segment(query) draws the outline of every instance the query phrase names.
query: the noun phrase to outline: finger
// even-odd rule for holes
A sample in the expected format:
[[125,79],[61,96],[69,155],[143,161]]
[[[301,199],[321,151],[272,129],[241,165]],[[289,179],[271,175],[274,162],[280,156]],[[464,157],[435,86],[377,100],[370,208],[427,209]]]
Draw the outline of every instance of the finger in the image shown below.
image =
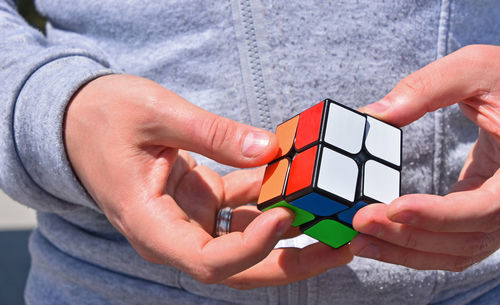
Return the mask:
[[293,220],[293,212],[283,208],[276,208],[260,215],[242,232],[235,232],[215,238],[197,224],[193,224],[170,196],[166,195],[144,204],[132,204],[122,216],[123,232],[132,245],[141,256],[147,260],[154,263],[171,265],[191,275],[198,280],[205,283],[214,283],[219,282],[256,264],[267,256],[290,226]]
[[263,286],[279,286],[306,279],[324,272],[329,269],[347,264],[353,259],[348,246],[337,249],[333,248],[321,243],[316,243],[302,249],[294,248],[285,248],[273,250],[268,257],[258,264],[242,272],[227,279],[223,283],[231,287],[239,289],[250,289]]
[[359,234],[351,241],[350,248],[353,254],[357,256],[369,258],[389,263],[401,265],[420,270],[437,270],[435,269],[454,271],[462,271],[474,264],[482,260],[492,253],[483,253],[477,256],[458,256],[425,252],[406,248],[386,242],[368,235]]
[[[248,225],[263,212],[258,210],[256,206],[252,205],[247,205],[243,206],[237,208],[232,211],[231,225],[230,230],[232,232],[243,232]],[[282,238],[290,238],[295,237],[301,234],[300,228],[291,226],[287,232],[283,234]]]
[[464,191],[468,191],[475,190],[479,188],[484,184],[485,180],[485,178],[479,177],[470,177],[472,178],[468,178],[461,180],[460,180],[454,184],[450,190],[450,193]]
[[[257,217],[262,213],[255,205],[237,206],[247,204],[257,200],[262,182],[263,175],[265,171],[264,167],[247,170],[237,170],[223,177],[224,181],[224,195],[225,193],[224,205],[232,207],[238,207],[232,211],[231,232],[237,231],[241,232]],[[298,227],[291,227],[283,236],[283,238],[291,238],[300,235],[301,233]]]
[[459,176],[459,180],[471,178],[487,180],[488,179],[493,176],[500,166],[500,156],[499,143],[494,139],[492,134],[490,134],[481,128],[479,131],[478,138],[471,149]]
[[235,232],[212,239],[205,244],[201,250],[201,260],[209,272],[209,282],[218,282],[251,267],[267,257],[276,244],[290,227],[293,220],[293,213],[286,209],[278,209],[275,211],[269,211],[258,216],[253,222],[249,224],[243,232]]
[[406,195],[399,198],[394,201],[388,206],[387,213],[387,217],[392,221],[435,232],[490,232],[495,231],[500,228],[500,204],[498,200],[500,197],[496,186],[500,182],[498,177],[494,177],[483,184],[480,188],[476,190],[451,193],[443,197],[434,195],[416,194]]
[[494,93],[484,93],[483,96],[466,99],[459,104],[461,110],[464,115],[487,132],[497,143],[500,142],[500,132],[497,126],[500,124],[500,119],[498,114],[500,110],[500,106],[498,102],[498,98],[496,96],[500,90],[500,84],[498,89],[489,89]]
[[[178,155],[170,171],[165,189],[166,193],[174,197],[175,191],[178,187],[180,182],[186,173],[194,169],[197,165],[194,159],[190,156],[188,152],[182,150],[178,150]],[[163,192],[159,192],[156,194],[160,194]]]
[[232,211],[231,223],[230,232],[243,232],[248,225],[256,218],[263,213],[254,206],[247,205],[249,206],[242,206],[237,208]]
[[152,142],[161,145],[179,148],[199,153],[219,162],[238,167],[252,167],[264,164],[272,160],[278,149],[276,137],[270,132],[236,122],[209,112],[188,102],[181,97],[168,90],[160,90],[159,97],[161,103],[157,103],[157,117],[150,132],[154,134]]
[[180,179],[174,192],[174,198],[177,203],[187,215],[191,223],[197,223],[208,232],[212,232],[215,226],[215,221],[217,210],[222,201],[223,195],[222,178],[216,172],[205,166],[197,166],[184,174]]
[[500,48],[493,46],[467,46],[426,66],[400,81],[393,90],[380,101],[362,108],[361,110],[397,126],[404,126],[422,117],[425,113],[434,111],[438,109],[475,96],[479,96],[488,93],[500,83],[500,76],[497,72],[500,68],[500,63],[491,59],[499,57]]
[[386,217],[387,210],[387,206],[383,205],[375,204],[362,209],[357,213],[353,222],[356,230],[363,233],[402,247],[427,252],[461,256],[477,256],[486,252],[490,252],[496,250],[500,245],[500,230],[489,233],[462,233],[432,232],[415,228],[410,226],[393,222]]
[[239,206],[243,204],[254,203],[257,201],[259,194],[265,169],[265,167],[260,167],[255,169],[241,170],[234,171],[223,177],[224,185],[224,204],[231,207]]

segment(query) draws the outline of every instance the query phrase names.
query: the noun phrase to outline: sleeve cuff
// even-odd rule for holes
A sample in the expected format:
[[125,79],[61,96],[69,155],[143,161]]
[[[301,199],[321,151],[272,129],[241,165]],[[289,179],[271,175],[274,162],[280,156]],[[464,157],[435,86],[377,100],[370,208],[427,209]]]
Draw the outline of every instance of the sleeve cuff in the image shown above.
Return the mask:
[[35,183],[51,195],[68,202],[89,207],[98,211],[97,206],[76,177],[67,156],[64,143],[64,120],[67,104],[75,92],[84,84],[100,76],[116,72],[86,56],[72,55],[53,60],[43,65],[32,74],[23,85],[16,101],[14,113],[14,138],[18,155],[26,171]]

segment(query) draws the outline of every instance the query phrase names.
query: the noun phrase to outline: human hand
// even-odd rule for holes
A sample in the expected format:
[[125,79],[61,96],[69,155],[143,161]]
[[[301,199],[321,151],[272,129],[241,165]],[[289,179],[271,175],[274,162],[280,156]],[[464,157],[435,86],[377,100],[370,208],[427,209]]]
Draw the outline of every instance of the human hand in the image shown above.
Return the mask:
[[[294,215],[288,210],[281,207],[261,214],[255,207],[243,206],[257,199],[263,175],[263,169],[239,170],[222,177],[204,166],[198,166],[185,150],[196,152],[222,163],[238,167],[255,167],[271,161],[278,149],[275,136],[271,133],[217,116],[189,103],[174,93],[153,82],[139,77],[124,75],[111,75],[98,78],[85,85],[72,99],[67,112],[65,136],[68,155],[78,177],[112,224],[122,233],[141,256],[151,262],[174,266],[204,283],[221,283],[241,289],[284,284],[310,277],[333,267],[345,264],[353,258],[347,249],[335,250],[319,243],[303,249],[273,249],[277,242],[288,233]],[[232,233],[214,238],[215,217],[219,209],[226,206],[234,207],[231,229]]]
[[500,247],[500,157],[500,46],[468,46],[432,63],[402,80],[389,94],[380,101],[362,108],[361,110],[398,126],[404,126],[420,118],[426,113],[457,103],[465,115],[479,126],[480,130],[477,141],[471,150],[459,177],[451,192],[445,196],[414,194],[402,196],[388,205],[375,204],[363,208],[355,215],[353,223],[355,229],[363,233],[354,238],[351,244],[351,250],[355,255],[373,258],[378,260],[419,269],[438,269],[461,271],[492,254]]

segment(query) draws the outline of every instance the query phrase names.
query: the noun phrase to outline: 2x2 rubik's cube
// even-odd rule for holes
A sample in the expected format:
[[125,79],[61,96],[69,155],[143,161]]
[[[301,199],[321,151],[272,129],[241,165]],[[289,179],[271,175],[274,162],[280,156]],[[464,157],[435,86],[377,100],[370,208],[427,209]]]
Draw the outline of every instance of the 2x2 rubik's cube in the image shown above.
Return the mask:
[[353,216],[358,210],[368,204],[377,202],[388,203],[400,196],[400,184],[402,133],[400,129],[374,118],[327,99],[277,126],[276,131],[280,148],[280,154],[267,166],[258,202],[258,209],[265,211],[271,208],[282,206],[291,209],[296,214],[292,226],[299,226],[303,233],[331,246],[337,248],[349,242],[357,233],[352,226]]

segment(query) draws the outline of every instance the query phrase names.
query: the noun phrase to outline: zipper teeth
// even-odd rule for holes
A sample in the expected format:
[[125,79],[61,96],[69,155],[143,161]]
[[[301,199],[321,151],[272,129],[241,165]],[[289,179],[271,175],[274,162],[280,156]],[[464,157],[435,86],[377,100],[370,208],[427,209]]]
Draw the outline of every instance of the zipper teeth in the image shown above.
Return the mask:
[[[444,127],[445,119],[443,114],[444,110],[439,108],[434,114],[434,151],[433,176],[432,193],[441,194],[442,190],[441,184],[444,162],[443,163],[444,147],[445,131]],[[450,21],[451,0],[441,0],[441,10],[439,18],[438,32],[437,49],[436,59],[442,58],[444,56],[448,53],[448,40]]]
[[257,43],[255,27],[252,14],[250,0],[241,0],[240,2],[242,14],[242,21],[244,29],[245,40],[246,40],[249,57],[249,69],[251,73],[251,81],[255,91],[255,96],[257,103],[257,107],[260,121],[263,127],[269,130],[272,128],[272,123],[264,84],[264,80]]
[[[251,75],[251,81],[254,89],[255,97],[257,104],[258,116],[263,128],[270,130],[273,129],[269,105],[267,99],[262,69],[258,47],[255,26],[252,13],[251,4],[251,0],[240,0],[241,13],[243,29],[248,52],[249,64],[249,68]],[[307,297],[307,287],[305,286],[306,282],[303,281],[298,283],[294,283],[288,286],[280,287],[279,286],[278,291],[282,291],[285,295],[287,300],[279,299],[280,304],[286,303],[291,304],[305,304]],[[292,288],[292,291],[289,292],[288,288]]]

